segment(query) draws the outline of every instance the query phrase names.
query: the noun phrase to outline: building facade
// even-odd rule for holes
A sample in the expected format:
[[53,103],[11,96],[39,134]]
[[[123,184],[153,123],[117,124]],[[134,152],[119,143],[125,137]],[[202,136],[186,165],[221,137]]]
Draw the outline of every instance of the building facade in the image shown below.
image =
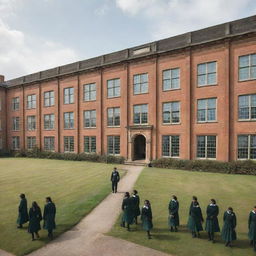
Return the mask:
[[110,154],[124,156],[128,161],[139,160],[149,161],[156,158],[169,157],[184,159],[210,159],[222,161],[228,161],[240,159],[256,159],[256,16],[247,18],[188,33],[132,48],[36,73],[4,82],[4,77],[0,75],[0,149],[5,150],[31,149],[36,146],[43,150],[62,152]]

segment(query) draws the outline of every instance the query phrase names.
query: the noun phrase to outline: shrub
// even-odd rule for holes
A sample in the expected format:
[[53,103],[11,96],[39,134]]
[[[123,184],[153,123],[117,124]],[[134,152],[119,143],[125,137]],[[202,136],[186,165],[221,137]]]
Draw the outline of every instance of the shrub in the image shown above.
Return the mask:
[[152,161],[152,165],[153,167],[164,168],[172,169],[173,168],[187,170],[195,171],[210,172],[224,173],[233,174],[241,174],[256,175],[256,162],[249,160],[245,161],[241,161],[223,162],[212,160],[182,160],[170,158],[162,158]]

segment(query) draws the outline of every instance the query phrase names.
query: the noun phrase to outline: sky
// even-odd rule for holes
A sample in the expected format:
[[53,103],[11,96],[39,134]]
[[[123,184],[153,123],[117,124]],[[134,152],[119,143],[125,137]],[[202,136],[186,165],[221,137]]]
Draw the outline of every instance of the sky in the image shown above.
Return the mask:
[[58,66],[112,52],[183,33],[245,17],[256,14],[256,0],[0,0],[0,74],[4,75],[6,80]]

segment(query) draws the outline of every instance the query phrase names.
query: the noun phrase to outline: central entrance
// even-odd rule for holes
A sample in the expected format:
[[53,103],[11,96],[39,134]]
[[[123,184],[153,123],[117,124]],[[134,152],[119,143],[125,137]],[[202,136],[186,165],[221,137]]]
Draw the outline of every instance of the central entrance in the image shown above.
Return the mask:
[[133,160],[145,160],[146,156],[146,138],[142,135],[137,135],[134,139],[134,155]]

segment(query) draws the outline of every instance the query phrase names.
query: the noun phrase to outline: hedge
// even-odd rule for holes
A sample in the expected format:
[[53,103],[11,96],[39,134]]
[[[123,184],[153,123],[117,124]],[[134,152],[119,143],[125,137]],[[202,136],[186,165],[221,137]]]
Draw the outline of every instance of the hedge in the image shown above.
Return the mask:
[[222,162],[214,160],[183,160],[168,158],[160,158],[162,159],[153,160],[151,164],[153,167],[173,169],[173,168],[178,169],[196,171],[207,172],[211,172],[231,174],[239,174],[252,175],[256,175],[256,162],[251,160],[226,162]]
[[82,153],[78,154],[74,153],[60,153],[56,152],[42,151],[37,148],[32,149],[34,150],[24,150],[12,152],[9,153],[9,156],[20,157],[36,158],[53,159],[61,160],[82,161],[88,161],[93,162],[108,163],[123,164],[125,160],[125,158],[120,156],[100,155],[96,154],[90,154]]

